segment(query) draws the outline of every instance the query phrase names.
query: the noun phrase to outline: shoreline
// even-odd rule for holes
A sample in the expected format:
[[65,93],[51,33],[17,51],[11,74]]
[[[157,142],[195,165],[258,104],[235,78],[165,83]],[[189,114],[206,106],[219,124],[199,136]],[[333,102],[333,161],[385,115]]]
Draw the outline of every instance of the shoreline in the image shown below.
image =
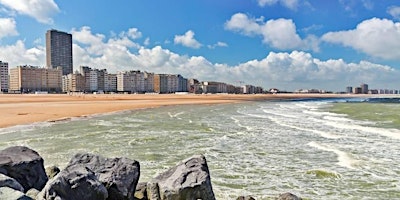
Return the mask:
[[19,125],[26,125],[39,122],[52,122],[65,121],[75,117],[83,117],[87,116],[139,109],[156,108],[161,106],[182,105],[224,104],[251,101],[282,100],[309,98],[340,98],[367,97],[363,95],[333,94],[257,94],[251,95],[245,94],[82,94],[78,95],[58,94],[0,94],[0,108],[2,112],[0,112],[0,128],[6,128]]

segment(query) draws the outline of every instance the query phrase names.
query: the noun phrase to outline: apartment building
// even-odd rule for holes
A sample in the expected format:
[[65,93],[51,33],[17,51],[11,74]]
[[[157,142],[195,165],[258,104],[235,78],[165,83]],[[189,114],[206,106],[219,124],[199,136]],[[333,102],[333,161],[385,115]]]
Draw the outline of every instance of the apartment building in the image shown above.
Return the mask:
[[31,66],[19,66],[10,70],[10,80],[9,91],[15,92],[28,93],[40,91],[53,92],[62,92],[62,69],[60,68],[54,69],[50,69],[42,68]]
[[8,64],[9,63],[0,61],[0,93],[7,92],[8,92],[9,86],[9,71]]
[[117,92],[117,75],[115,74],[107,74],[109,73],[105,74],[105,86],[104,91],[107,92]]
[[201,88],[203,93],[227,93],[227,85],[226,83],[218,82],[210,82],[206,81],[201,83]]
[[154,77],[154,92],[162,94],[168,93],[168,75],[166,74],[155,74]]
[[63,78],[63,92],[84,92],[85,90],[85,78],[82,74],[76,73],[78,74],[72,74],[64,75]]
[[144,93],[145,91],[145,84],[144,73],[139,71],[124,71],[122,72],[118,72],[117,75],[117,90],[120,92],[139,93]]
[[73,73],[73,68],[72,45],[72,35],[67,33],[52,29],[46,32],[46,61],[48,69],[54,69],[58,67],[62,67],[62,75],[65,75]]
[[145,86],[145,92],[150,92],[150,93],[154,92],[154,73],[152,73],[144,72],[144,76]]

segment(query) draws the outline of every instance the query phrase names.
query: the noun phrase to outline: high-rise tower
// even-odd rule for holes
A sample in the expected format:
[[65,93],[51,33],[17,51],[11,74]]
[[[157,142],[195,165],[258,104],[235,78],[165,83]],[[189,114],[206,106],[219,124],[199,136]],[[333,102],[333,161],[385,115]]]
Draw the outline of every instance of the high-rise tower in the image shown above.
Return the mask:
[[62,74],[65,75],[73,73],[73,69],[72,48],[72,35],[64,32],[58,31],[53,29],[46,32],[46,58],[47,68],[53,68],[62,67]]

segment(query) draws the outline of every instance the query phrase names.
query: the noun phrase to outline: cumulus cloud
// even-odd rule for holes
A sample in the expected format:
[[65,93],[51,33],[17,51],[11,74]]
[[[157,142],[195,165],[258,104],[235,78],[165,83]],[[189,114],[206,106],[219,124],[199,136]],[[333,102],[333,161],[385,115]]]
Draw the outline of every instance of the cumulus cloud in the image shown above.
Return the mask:
[[3,61],[8,62],[10,67],[12,67],[22,65],[26,65],[43,66],[45,61],[45,49],[43,46],[39,46],[31,48],[27,48],[22,40],[18,40],[15,44],[4,46],[0,46],[0,58],[4,59],[3,60]]
[[400,60],[400,23],[398,22],[396,23],[387,19],[383,19],[373,18],[364,21],[357,25],[356,29],[343,31],[333,32],[328,32],[322,36],[322,40],[327,42],[334,43],[353,48],[357,50],[372,56],[385,59]]
[[1,26],[0,33],[0,39],[4,37],[10,36],[14,36],[19,34],[18,33],[16,29],[16,23],[14,19],[12,18],[0,18],[0,28]]
[[228,47],[228,44],[227,44],[223,42],[220,42],[220,41],[212,45],[208,45],[206,46],[210,49],[215,49],[217,47]]
[[189,30],[183,35],[175,35],[174,39],[174,43],[176,44],[180,44],[184,46],[196,49],[200,48],[203,45],[197,41],[194,37],[195,33],[191,30]]
[[270,6],[279,3],[284,6],[290,9],[295,10],[298,8],[299,2],[298,0],[258,0],[259,7],[260,6],[262,7],[266,6]]
[[51,16],[59,12],[59,9],[56,3],[52,0],[0,0],[0,4],[1,4],[18,13],[18,14],[27,15],[34,18],[38,21],[42,23],[51,24],[53,23]]
[[[249,18],[246,14],[240,13],[235,13],[225,24],[225,28],[228,30],[235,31],[247,36],[262,36],[264,43],[280,50],[284,50],[297,49],[307,50],[311,49],[318,52],[318,40],[303,39],[297,34],[296,27],[293,21],[289,19],[285,19],[281,18],[276,20],[272,19],[265,22],[263,17],[259,18]],[[315,36],[310,35],[309,38],[315,38]]]
[[400,20],[400,6],[392,6],[388,8],[387,13],[389,13],[394,19],[399,20]]

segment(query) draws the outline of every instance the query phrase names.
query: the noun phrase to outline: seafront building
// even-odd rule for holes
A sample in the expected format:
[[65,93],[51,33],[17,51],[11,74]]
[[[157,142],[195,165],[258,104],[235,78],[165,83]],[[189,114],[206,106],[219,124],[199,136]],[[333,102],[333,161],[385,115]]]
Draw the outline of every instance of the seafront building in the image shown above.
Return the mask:
[[8,64],[9,63],[0,61],[0,93],[8,92],[9,86],[9,71]]
[[17,66],[16,68],[10,69],[10,77],[9,92],[15,93],[38,92],[62,93],[62,68],[53,69],[49,69],[31,66]]
[[145,93],[145,82],[144,73],[139,71],[123,71],[117,73],[117,91],[119,92],[138,93]]
[[72,35],[67,33],[52,29],[46,32],[46,63],[48,69],[54,69],[58,67],[62,67],[62,75],[67,75],[73,73],[73,67],[72,44]]

